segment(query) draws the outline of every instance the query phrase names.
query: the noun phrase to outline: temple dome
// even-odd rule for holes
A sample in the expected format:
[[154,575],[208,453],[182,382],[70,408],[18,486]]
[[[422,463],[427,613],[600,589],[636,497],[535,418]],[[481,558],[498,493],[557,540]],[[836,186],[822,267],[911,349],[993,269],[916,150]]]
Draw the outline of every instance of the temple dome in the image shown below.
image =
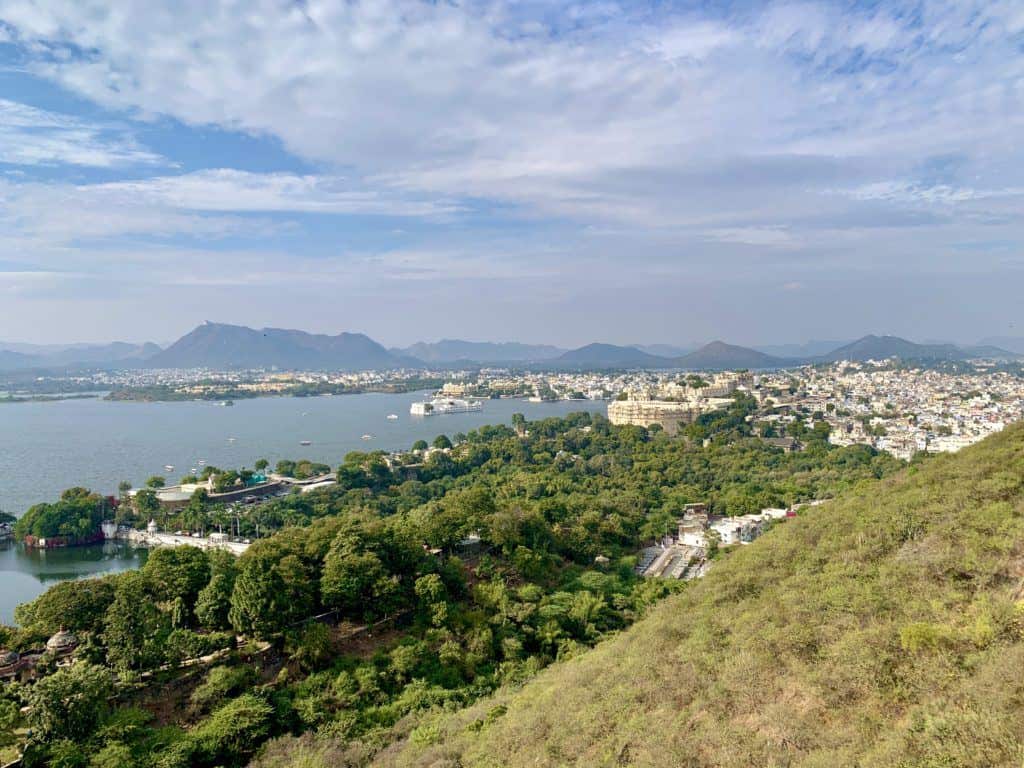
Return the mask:
[[71,632],[62,629],[48,640],[46,645],[48,650],[56,652],[67,652],[72,650],[78,646],[78,638]]

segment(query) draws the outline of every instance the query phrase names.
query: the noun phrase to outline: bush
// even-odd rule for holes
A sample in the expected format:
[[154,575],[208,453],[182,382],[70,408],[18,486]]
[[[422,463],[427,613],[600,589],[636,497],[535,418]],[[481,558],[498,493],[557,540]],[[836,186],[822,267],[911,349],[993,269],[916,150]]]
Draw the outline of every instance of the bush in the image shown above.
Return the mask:
[[209,671],[204,681],[193,692],[190,699],[193,709],[200,712],[207,711],[220,705],[230,697],[246,689],[256,679],[256,674],[252,668],[245,666],[232,667],[228,666],[216,666]]
[[252,754],[270,733],[271,721],[274,710],[266,701],[252,694],[245,694],[219,708],[192,732],[191,737],[201,762],[209,765],[238,764],[247,756]]

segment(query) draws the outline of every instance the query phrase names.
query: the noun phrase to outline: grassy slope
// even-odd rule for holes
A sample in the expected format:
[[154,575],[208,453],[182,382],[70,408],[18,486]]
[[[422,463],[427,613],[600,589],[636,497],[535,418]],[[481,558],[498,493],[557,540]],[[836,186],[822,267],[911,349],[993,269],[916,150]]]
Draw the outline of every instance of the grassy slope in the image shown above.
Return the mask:
[[576,659],[553,666],[519,691],[502,692],[461,713],[428,716],[407,740],[378,755],[378,764],[392,766],[821,766],[1015,766],[1024,761],[1024,428],[1018,425],[955,456],[937,458],[890,480],[869,484],[770,532],[759,543],[736,552],[693,588],[668,601],[632,629]]

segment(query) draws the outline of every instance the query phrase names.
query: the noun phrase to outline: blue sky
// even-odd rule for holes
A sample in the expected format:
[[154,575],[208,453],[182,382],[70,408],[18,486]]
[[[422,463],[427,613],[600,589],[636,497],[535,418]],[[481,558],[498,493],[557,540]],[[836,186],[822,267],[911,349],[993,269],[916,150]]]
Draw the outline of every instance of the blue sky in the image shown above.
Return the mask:
[[580,344],[591,341],[684,343],[715,338],[753,344],[878,333],[968,341],[1024,326],[1024,8],[1018,0],[909,2],[417,2],[408,0],[184,1],[0,0],[0,339],[38,342],[173,339],[203,320],[367,333],[389,345],[447,337]]

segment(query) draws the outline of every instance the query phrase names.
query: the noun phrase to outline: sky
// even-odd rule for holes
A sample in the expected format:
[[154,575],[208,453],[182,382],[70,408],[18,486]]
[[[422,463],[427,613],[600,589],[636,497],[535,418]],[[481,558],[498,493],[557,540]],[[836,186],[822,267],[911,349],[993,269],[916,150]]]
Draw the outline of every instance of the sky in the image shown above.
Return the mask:
[[390,346],[446,337],[555,343],[686,343],[717,338],[747,344],[853,338],[870,332],[959,341],[1024,333],[1024,10],[1021,0],[926,0],[919,2],[627,2],[347,0],[0,0],[0,340],[30,342],[173,340],[204,320],[328,332],[361,331]]

